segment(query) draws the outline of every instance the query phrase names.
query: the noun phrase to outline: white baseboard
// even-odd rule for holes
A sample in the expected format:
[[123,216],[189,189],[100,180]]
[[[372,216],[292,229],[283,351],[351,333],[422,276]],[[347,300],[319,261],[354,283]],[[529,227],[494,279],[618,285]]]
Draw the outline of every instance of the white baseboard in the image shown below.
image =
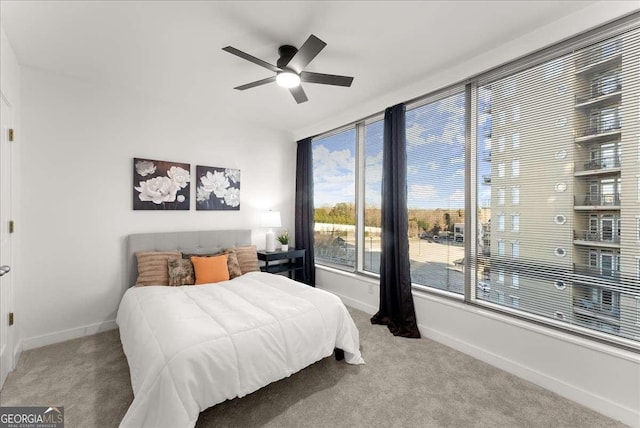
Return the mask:
[[[622,422],[632,427],[640,428],[640,412],[636,409],[620,404],[598,394],[562,380],[529,366],[524,365],[520,362],[495,353],[489,350],[463,340],[450,334],[444,333],[420,323],[419,328],[424,337],[434,340],[512,374],[535,384],[614,419]],[[337,295],[346,305],[363,311],[369,314],[377,313],[377,308],[371,305],[331,290],[327,290]]]
[[91,335],[118,328],[115,320],[111,320],[102,322],[66,330],[51,333],[35,337],[22,339],[22,350],[28,350],[62,342],[69,340]]
[[324,290],[330,292],[335,295],[339,297],[346,306],[349,306],[362,311],[370,315],[372,315],[378,312],[378,308],[341,294],[336,292],[332,290]]
[[525,366],[520,363],[471,344],[445,333],[440,332],[424,325],[418,325],[423,336],[443,344],[533,383],[612,418],[633,427],[640,427],[640,413],[630,408],[621,405],[606,398],[593,393],[529,367]]

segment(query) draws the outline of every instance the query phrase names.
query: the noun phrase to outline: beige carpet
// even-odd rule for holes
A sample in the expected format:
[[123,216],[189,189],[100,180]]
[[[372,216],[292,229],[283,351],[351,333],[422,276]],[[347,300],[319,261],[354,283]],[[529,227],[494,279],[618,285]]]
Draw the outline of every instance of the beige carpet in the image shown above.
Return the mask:
[[[619,427],[623,425],[539,387],[429,339],[412,340],[393,337],[384,326],[371,326],[365,313],[350,309],[360,331],[363,356],[368,363],[363,366],[352,366],[327,358],[288,378],[268,386],[248,396],[219,404],[201,413],[196,427],[511,427]],[[117,331],[110,332],[24,352],[15,371],[10,374],[0,394],[0,405],[65,405],[66,427],[116,427],[133,399],[127,364],[121,348]]]

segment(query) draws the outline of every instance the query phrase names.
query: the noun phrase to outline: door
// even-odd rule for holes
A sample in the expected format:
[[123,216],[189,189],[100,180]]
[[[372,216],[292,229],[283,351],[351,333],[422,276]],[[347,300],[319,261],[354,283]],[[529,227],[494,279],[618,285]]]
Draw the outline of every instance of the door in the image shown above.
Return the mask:
[[612,168],[616,166],[615,160],[616,150],[616,146],[613,144],[606,144],[601,146],[601,162],[600,167],[604,169],[605,168]]
[[596,241],[598,236],[598,220],[597,216],[591,215],[589,218],[589,229],[588,233],[587,240],[592,241]]
[[11,106],[4,96],[0,93],[0,198],[0,268],[0,324],[0,388],[4,382],[8,373],[14,368],[14,328],[9,326],[9,314],[12,310],[13,304],[12,274],[6,268],[11,266],[11,236],[9,232],[9,225],[11,209],[11,144],[9,140],[9,130],[12,125],[12,111]]
[[601,272],[603,276],[609,276],[607,277],[613,276],[615,272],[614,265],[614,255],[611,253],[602,251],[601,256]]
[[600,205],[609,206],[616,205],[617,196],[616,191],[616,184],[614,179],[606,179],[601,181],[600,185],[601,187],[601,192]]
[[601,221],[601,240],[604,241],[609,242],[613,241],[614,235],[614,219],[609,217],[603,217]]

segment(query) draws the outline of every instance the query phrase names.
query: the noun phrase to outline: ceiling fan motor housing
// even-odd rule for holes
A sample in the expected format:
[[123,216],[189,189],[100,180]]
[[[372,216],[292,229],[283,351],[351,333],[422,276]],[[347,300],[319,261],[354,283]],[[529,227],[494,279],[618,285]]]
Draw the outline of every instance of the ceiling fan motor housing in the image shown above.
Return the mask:
[[295,55],[299,50],[293,46],[289,45],[284,45],[279,47],[278,52],[280,56],[276,64],[278,68],[285,68],[290,61]]

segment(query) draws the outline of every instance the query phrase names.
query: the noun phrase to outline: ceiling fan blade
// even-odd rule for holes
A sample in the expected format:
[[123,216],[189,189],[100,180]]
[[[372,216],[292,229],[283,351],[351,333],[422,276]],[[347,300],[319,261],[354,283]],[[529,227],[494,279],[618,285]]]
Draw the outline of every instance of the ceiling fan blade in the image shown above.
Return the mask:
[[276,76],[271,77],[256,81],[243,85],[236,87],[233,89],[240,90],[244,90],[259,86],[266,84],[271,83],[276,81]]
[[326,43],[312,34],[309,37],[298,51],[289,62],[287,66],[299,73],[313,60],[326,45]]
[[304,91],[301,86],[296,86],[298,87],[289,88],[290,91],[294,98],[298,104],[308,101],[307,95]]
[[221,49],[246,60],[275,72],[281,71],[281,69],[273,65],[255,57],[239,50],[230,46]]
[[353,77],[337,75],[319,73],[307,72],[304,71],[300,73],[300,77],[302,81],[312,83],[332,85],[350,87],[354,78]]

